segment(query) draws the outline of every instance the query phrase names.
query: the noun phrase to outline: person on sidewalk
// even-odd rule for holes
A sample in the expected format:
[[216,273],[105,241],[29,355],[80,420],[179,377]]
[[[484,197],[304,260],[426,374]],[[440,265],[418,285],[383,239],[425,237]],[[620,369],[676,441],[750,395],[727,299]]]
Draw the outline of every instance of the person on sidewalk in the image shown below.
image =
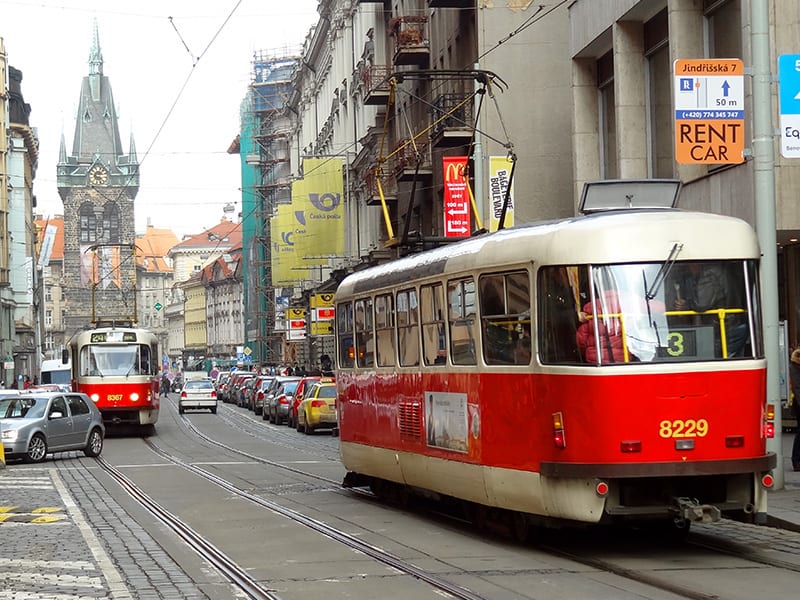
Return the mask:
[[794,471],[800,471],[800,346],[791,353],[789,369],[790,385],[792,396],[792,410],[794,415],[797,420],[795,437],[793,443],[791,459]]

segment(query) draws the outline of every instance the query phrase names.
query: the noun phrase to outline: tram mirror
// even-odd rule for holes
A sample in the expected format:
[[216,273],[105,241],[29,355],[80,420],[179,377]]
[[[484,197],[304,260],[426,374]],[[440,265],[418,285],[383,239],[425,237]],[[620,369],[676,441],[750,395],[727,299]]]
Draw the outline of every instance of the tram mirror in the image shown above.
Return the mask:
[[579,206],[579,213],[584,214],[613,210],[620,210],[642,208],[676,208],[681,186],[680,180],[664,179],[648,179],[646,180],[604,180],[585,182]]

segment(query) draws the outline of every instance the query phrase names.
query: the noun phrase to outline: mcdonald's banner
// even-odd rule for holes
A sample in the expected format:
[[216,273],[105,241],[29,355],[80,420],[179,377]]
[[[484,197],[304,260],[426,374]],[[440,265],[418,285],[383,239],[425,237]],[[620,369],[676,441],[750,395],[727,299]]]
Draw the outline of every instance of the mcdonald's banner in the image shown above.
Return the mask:
[[465,176],[465,172],[468,158],[462,156],[456,157],[447,155],[443,160],[444,184],[444,228],[446,237],[465,237],[470,235],[470,202],[468,182]]
[[276,213],[270,220],[270,230],[272,247],[271,258],[272,276],[273,286],[293,285],[310,277],[310,271],[299,258],[296,250],[297,226],[292,205],[278,205]]
[[341,158],[308,158],[303,161],[304,178],[301,185],[292,187],[292,207],[296,218],[304,232],[298,235],[295,241],[296,254],[305,266],[329,265],[329,256],[343,256],[345,249],[345,239],[344,196],[342,171],[343,163]]
[[[497,231],[508,186],[512,163],[508,157],[502,156],[491,156],[490,161],[489,186],[491,210],[490,231]],[[509,196],[509,200],[503,224],[505,229],[514,225],[514,203],[513,182],[512,182]]]

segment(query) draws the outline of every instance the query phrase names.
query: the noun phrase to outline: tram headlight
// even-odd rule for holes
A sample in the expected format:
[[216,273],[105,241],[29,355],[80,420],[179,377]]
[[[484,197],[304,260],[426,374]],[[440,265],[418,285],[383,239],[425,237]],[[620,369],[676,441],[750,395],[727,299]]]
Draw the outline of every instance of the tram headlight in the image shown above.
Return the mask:
[[138,401],[140,397],[138,393],[136,392],[134,392],[130,394],[130,400],[134,402]]
[[99,401],[99,394],[97,393],[92,393],[90,396],[91,400],[96,403]]

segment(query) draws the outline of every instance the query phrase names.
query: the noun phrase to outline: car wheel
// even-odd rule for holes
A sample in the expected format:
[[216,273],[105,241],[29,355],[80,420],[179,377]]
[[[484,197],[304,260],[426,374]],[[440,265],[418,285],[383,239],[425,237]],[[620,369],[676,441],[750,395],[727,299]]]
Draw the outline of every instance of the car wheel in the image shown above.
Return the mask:
[[37,433],[32,438],[29,443],[27,451],[25,456],[26,462],[36,463],[41,462],[45,459],[47,452],[47,445],[45,437],[41,434]]
[[304,428],[301,424],[298,417],[296,425],[296,431],[299,432],[303,432]]
[[307,417],[306,420],[303,426],[303,432],[307,435],[311,435],[313,432],[313,428],[308,425]]
[[96,457],[100,455],[103,447],[103,437],[101,432],[97,427],[90,432],[86,446],[84,449],[85,456],[90,457]]
[[184,414],[184,409],[183,407],[179,405],[178,410],[179,410],[179,414]]
[[261,413],[262,419],[264,421],[268,420],[268,411],[265,409],[267,408],[262,408],[262,415]]
[[217,413],[217,409],[216,407],[212,407],[210,410],[210,411],[212,414],[216,414]]

